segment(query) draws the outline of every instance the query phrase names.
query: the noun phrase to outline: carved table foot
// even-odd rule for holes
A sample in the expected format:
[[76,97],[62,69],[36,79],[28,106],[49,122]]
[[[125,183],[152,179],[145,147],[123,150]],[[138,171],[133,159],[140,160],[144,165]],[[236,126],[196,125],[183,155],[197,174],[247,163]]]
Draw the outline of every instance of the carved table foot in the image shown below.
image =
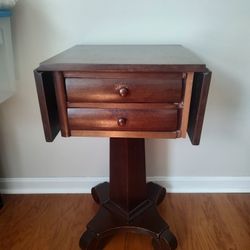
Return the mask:
[[128,212],[122,209],[109,199],[109,184],[106,182],[95,186],[97,187],[92,188],[92,195],[94,199],[101,207],[96,216],[88,223],[86,232],[82,236],[80,240],[80,245],[81,249],[90,250],[102,250],[109,240],[111,240],[113,235],[120,231],[132,231],[140,233],[148,234],[153,238],[152,243],[155,250],[162,249],[162,250],[169,249],[176,249],[177,243],[175,236],[171,232],[168,225],[161,217],[156,209],[156,205],[163,201],[166,193],[166,190],[160,186],[151,182],[147,184],[148,198],[132,210]]
[[104,182],[104,183],[99,184],[91,189],[91,193],[93,198],[96,203],[101,205],[108,201],[109,199],[109,184],[108,182]]
[[155,183],[151,182],[150,181],[147,185],[148,199],[149,199],[157,205],[159,205],[164,199],[166,195],[166,189],[163,187]]
[[171,231],[169,230],[167,230],[162,233],[161,234],[159,238],[153,238],[152,241],[153,248],[156,250],[169,250],[176,249],[177,245],[177,241],[175,237]]

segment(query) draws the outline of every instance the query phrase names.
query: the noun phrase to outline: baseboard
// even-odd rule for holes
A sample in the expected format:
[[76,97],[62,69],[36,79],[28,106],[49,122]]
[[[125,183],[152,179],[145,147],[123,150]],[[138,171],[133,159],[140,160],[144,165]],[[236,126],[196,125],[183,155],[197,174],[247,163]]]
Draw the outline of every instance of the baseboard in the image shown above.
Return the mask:
[[250,177],[193,177],[187,176],[189,177],[151,177],[147,179],[150,181],[156,182],[159,184],[166,187],[168,192],[173,193],[250,193]]
[[108,178],[102,177],[57,177],[53,178],[0,178],[0,193],[16,194],[49,193],[90,193],[92,187],[100,183],[104,182],[108,180]]
[[[64,178],[0,178],[0,193],[7,194],[11,194],[54,193],[90,193],[91,187],[108,180],[108,178],[102,177],[66,177]],[[250,193],[250,177],[156,177],[147,177],[147,181],[153,181],[161,185],[166,187],[168,192],[173,193]]]

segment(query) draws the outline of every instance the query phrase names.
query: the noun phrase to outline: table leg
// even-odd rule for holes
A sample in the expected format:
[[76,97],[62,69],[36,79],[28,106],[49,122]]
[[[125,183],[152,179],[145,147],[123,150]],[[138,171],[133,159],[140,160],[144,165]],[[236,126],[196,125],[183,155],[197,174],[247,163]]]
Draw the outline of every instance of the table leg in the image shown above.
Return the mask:
[[119,231],[134,231],[140,233],[145,233],[151,235],[153,239],[153,245],[155,249],[175,249],[177,246],[177,241],[175,237],[171,232],[167,223],[160,216],[156,208],[164,199],[166,192],[165,188],[151,182],[146,184],[145,159],[145,152],[144,139],[110,138],[110,183],[106,182],[98,185],[92,189],[92,194],[93,198],[101,207],[95,217],[88,223],[86,232],[82,236],[80,240],[80,248],[88,250],[103,249],[106,243],[111,239],[113,235]]

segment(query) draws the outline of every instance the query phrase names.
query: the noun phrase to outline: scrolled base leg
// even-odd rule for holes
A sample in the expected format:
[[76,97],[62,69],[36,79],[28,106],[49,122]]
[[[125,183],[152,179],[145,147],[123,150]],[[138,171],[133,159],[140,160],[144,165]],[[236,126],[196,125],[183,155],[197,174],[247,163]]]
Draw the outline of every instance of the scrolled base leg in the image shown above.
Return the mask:
[[104,183],[99,184],[91,189],[91,193],[93,198],[96,203],[101,205],[108,201],[109,199],[109,184],[108,182],[104,182]]
[[153,238],[152,241],[152,245],[154,250],[175,250],[177,247],[177,242],[176,238],[171,231],[167,230],[161,234],[159,238]]
[[172,250],[177,248],[177,240],[173,233],[169,230],[167,230],[163,232],[160,236],[160,240],[161,250],[165,250],[170,249]]
[[127,212],[123,210],[112,201],[109,199],[109,183],[105,182],[96,186],[97,187],[92,188],[92,194],[93,198],[101,207],[95,216],[87,225],[87,229],[82,236],[79,244],[81,249],[88,250],[99,250],[104,249],[105,246],[117,232],[122,230],[150,234],[153,238],[152,243],[155,250],[174,250],[177,246],[177,240],[170,230],[168,225],[159,214],[156,206],[162,202],[166,193],[166,189],[157,184],[151,182],[147,184],[148,194],[147,199],[140,204],[131,212]]
[[84,232],[80,239],[79,245],[81,249],[88,250],[97,250],[98,248],[98,243],[95,233],[91,232],[88,230]]
[[164,199],[166,195],[166,189],[163,187],[157,184],[152,182],[148,182],[147,185],[148,199],[152,201],[155,205],[159,205]]

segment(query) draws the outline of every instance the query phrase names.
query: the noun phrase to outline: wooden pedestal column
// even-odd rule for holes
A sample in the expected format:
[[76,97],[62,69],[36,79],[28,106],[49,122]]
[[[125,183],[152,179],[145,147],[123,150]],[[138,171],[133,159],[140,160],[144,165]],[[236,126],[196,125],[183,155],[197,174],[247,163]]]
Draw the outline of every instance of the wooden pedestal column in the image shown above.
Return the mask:
[[110,200],[116,204],[122,209],[128,213],[135,208],[142,202],[146,200],[147,194],[146,178],[145,167],[145,158],[144,143],[144,139],[137,139],[111,138],[110,141]]
[[117,231],[125,230],[130,231],[135,231],[139,233],[146,233],[152,236],[152,243],[155,249],[174,249],[178,246],[175,236],[171,233],[167,224],[159,215],[156,206],[164,199],[166,191],[165,188],[151,182],[146,184],[145,159],[145,152],[144,139],[112,138],[110,140],[110,183],[106,182],[98,185],[92,189],[92,195],[94,199],[101,207],[95,217],[88,223],[86,232],[82,236],[80,240],[80,245],[81,249],[91,250],[98,249],[103,249],[105,245]]

